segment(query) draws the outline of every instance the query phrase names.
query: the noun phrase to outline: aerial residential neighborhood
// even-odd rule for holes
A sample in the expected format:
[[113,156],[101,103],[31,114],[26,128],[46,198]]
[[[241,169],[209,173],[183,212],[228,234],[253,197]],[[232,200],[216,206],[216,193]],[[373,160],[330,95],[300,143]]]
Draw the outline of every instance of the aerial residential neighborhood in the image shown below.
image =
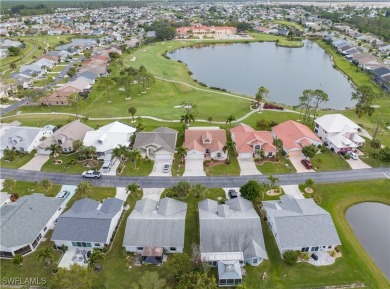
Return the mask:
[[69,289],[104,288],[176,288],[180,289],[259,288],[311,289],[316,288],[390,288],[390,26],[390,8],[387,1],[316,2],[241,1],[231,2],[96,1],[15,1],[2,1],[0,9],[0,256],[1,288]]

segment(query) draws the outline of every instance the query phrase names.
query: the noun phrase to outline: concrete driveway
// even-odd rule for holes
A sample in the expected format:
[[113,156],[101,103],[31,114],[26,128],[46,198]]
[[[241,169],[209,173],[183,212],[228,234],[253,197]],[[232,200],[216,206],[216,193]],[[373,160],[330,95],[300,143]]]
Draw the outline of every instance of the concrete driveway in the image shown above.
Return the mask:
[[185,162],[185,171],[183,175],[184,176],[206,176],[203,166],[203,159],[196,160],[190,159],[186,159]]
[[252,158],[244,159],[242,159],[238,158],[238,162],[240,167],[240,175],[261,175],[261,172],[257,170],[256,164]]
[[153,199],[151,200],[159,201],[161,195],[164,190],[164,188],[144,188],[143,191],[143,199],[146,198]]
[[300,191],[298,185],[285,185],[280,187],[284,190],[285,194],[290,195],[297,199],[304,199],[304,197],[302,193]]
[[365,163],[360,159],[360,158],[356,160],[350,159],[345,161],[350,165],[350,166],[353,170],[358,169],[364,169],[371,168],[370,166]]
[[[35,171],[40,171],[42,167],[49,159],[50,158],[49,155],[44,155],[36,154],[30,161],[23,166],[18,169]],[[63,166],[62,164],[58,164],[58,166]]]
[[172,174],[171,170],[167,173],[165,173],[163,172],[163,168],[165,164],[170,164],[170,165],[172,169],[172,164],[173,160],[172,158],[169,160],[155,160],[153,168],[151,173],[150,176],[163,176],[167,177],[172,176]]
[[304,157],[298,156],[292,156],[288,159],[290,160],[292,164],[295,168],[297,172],[297,173],[301,173],[316,172],[312,169],[306,169],[302,163],[301,162],[302,159],[304,159]]

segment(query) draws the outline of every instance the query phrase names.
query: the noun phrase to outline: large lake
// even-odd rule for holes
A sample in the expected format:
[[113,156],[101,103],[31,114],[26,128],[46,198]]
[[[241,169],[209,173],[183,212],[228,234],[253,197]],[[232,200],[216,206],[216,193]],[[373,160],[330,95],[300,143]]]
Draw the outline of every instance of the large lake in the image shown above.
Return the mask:
[[354,102],[350,100],[353,89],[350,80],[343,74],[334,68],[331,58],[327,53],[314,42],[305,40],[303,48],[288,48],[276,46],[274,42],[255,43],[243,44],[244,43],[213,45],[183,48],[172,52],[168,55],[171,59],[183,61],[193,73],[193,78],[210,86],[222,88],[232,92],[254,96],[261,85],[270,90],[270,100],[281,104],[298,105],[298,100],[304,89],[321,89],[329,95],[330,100],[321,107],[326,108],[342,109],[354,106]]
[[357,204],[348,209],[346,213],[346,217],[354,233],[362,245],[375,262],[384,273],[387,278],[390,279],[390,206],[379,203],[371,203],[367,202],[365,203]]

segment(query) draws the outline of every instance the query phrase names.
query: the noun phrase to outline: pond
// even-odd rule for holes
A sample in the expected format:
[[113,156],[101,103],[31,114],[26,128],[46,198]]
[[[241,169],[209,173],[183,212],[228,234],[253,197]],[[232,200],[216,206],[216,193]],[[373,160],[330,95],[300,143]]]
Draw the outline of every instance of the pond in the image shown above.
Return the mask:
[[390,206],[384,204],[367,202],[359,204],[353,206],[347,210],[346,215],[347,220],[356,236],[362,245],[378,266],[384,273],[387,278],[390,279]]
[[266,87],[270,92],[270,100],[278,103],[290,105],[297,105],[304,89],[321,89],[329,95],[329,101],[321,106],[325,108],[343,109],[354,106],[351,96],[353,91],[352,82],[343,74],[333,67],[332,59],[322,48],[312,41],[305,40],[303,48],[289,48],[276,46],[274,42],[207,45],[195,46],[179,49],[168,54],[171,59],[180,60],[186,64],[193,74],[193,78],[211,87],[222,88],[232,92],[254,96],[260,86]]

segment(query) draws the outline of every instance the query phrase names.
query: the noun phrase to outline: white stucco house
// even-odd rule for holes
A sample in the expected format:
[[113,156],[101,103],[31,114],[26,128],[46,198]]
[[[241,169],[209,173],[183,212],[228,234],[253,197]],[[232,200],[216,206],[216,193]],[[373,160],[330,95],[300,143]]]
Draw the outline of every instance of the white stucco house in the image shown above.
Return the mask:
[[228,151],[223,151],[227,140],[226,135],[226,131],[217,127],[191,127],[185,130],[185,136],[184,147],[187,148],[187,154],[186,159],[211,160],[209,159],[221,160],[225,160],[228,155]]
[[361,127],[346,117],[340,114],[327,114],[316,119],[314,132],[320,139],[324,141],[325,145],[335,152],[344,151],[349,151],[357,148],[365,143],[365,140],[358,134],[361,128]]
[[267,222],[274,236],[281,255],[285,252],[291,250],[305,252],[313,252],[334,250],[337,245],[342,245],[330,214],[316,204],[312,198],[306,199],[296,199],[289,195],[283,195],[280,200],[272,201],[264,201],[262,210],[266,213]]
[[64,245],[68,247],[81,247],[91,251],[94,248],[102,248],[110,243],[112,239],[114,231],[118,224],[123,210],[123,200],[115,198],[108,198],[101,203],[97,201],[88,198],[84,198],[75,202],[70,209],[58,218],[57,223],[52,235],[51,239],[58,248]]
[[6,149],[11,149],[15,148],[17,151],[29,153],[38,147],[42,141],[53,134],[53,128],[49,127],[42,128],[28,127],[10,127],[3,135],[0,140],[1,144],[0,145],[0,150],[3,151]]
[[130,146],[130,137],[135,133],[136,129],[121,122],[116,121],[98,129],[94,131],[88,131],[85,135],[83,142],[85,146],[92,146],[96,147],[97,159],[104,160],[108,158],[111,159],[111,154],[113,149],[119,145],[126,146]]
[[34,193],[34,194],[21,197],[15,202],[8,203],[0,207],[0,228],[1,232],[0,237],[0,258],[11,258],[16,254],[24,255],[35,250],[46,233],[50,229],[54,226],[54,222],[65,208],[64,199],[60,198],[47,197],[42,194]]

